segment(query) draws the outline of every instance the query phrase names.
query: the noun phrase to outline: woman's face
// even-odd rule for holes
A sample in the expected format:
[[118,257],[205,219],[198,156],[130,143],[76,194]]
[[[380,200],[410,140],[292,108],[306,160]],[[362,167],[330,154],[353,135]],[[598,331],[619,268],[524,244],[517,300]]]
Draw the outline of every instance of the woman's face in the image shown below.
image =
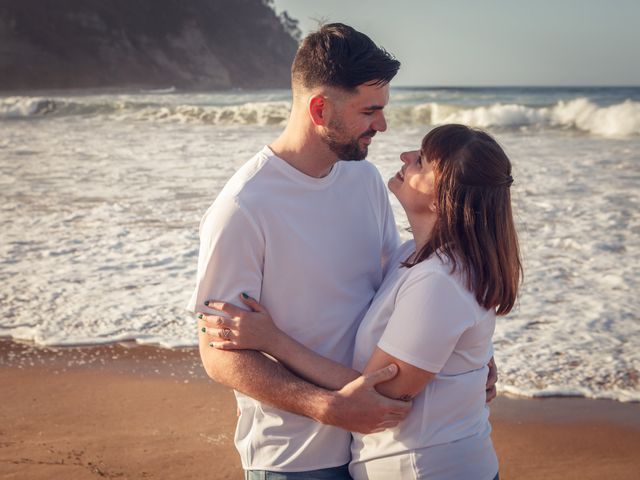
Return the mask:
[[435,205],[435,179],[432,164],[422,157],[419,150],[401,153],[400,158],[403,163],[402,167],[395,176],[389,180],[388,185],[391,192],[396,196],[406,212],[408,216],[413,215],[435,214],[436,210]]

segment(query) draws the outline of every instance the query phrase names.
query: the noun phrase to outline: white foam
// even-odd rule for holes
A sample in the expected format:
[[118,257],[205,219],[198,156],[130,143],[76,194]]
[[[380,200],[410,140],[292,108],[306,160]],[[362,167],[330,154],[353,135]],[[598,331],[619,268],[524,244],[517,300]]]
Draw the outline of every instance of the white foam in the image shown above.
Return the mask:
[[135,111],[122,110],[117,116],[121,119],[135,118],[139,120],[147,120],[186,123],[201,123],[215,125],[284,125],[289,115],[290,107],[289,102],[254,102],[238,105],[201,107],[203,106],[183,105],[159,108],[150,107]]
[[460,123],[481,128],[502,128],[527,127],[573,129],[600,136],[613,138],[640,135],[640,103],[629,100],[610,106],[599,106],[586,98],[579,98],[569,101],[561,101],[550,107],[534,107],[517,104],[506,104],[498,103],[487,106],[480,106],[471,108],[452,105],[433,103],[393,108],[389,109],[390,121],[399,125],[410,125],[415,124],[434,125],[450,123]]
[[[209,105],[197,98],[186,99],[178,95],[163,95],[167,117],[156,119],[158,99],[136,97],[55,99],[59,109],[103,105],[101,114],[38,117],[38,121],[3,121],[0,145],[0,283],[0,333],[44,345],[94,344],[126,340],[172,347],[196,345],[195,319],[183,310],[194,283],[198,248],[197,227],[201,216],[229,176],[248,158],[278,135],[282,127],[261,118],[257,111],[283,113],[289,108],[283,100],[245,95],[237,105]],[[513,161],[515,182],[512,191],[525,262],[525,282],[517,308],[506,318],[498,319],[495,336],[495,351],[500,370],[501,390],[526,396],[570,395],[640,401],[640,327],[637,297],[640,266],[640,227],[637,167],[640,162],[640,137],[606,138],[594,135],[565,135],[561,130],[569,126],[546,129],[506,129],[495,132]],[[416,107],[414,120],[375,137],[370,156],[386,178],[393,176],[400,165],[399,152],[417,147],[429,126],[421,124],[432,112],[432,107]],[[229,107],[229,123],[208,123],[197,116],[211,107],[223,111]],[[400,233],[407,239],[406,220],[396,200],[391,198]],[[500,113],[505,122],[526,119],[515,109]],[[199,112],[179,113],[189,120],[173,119],[184,105],[203,107]],[[576,104],[563,122],[590,107]],[[449,115],[461,110],[440,106],[438,115]],[[148,107],[148,116],[136,118]]]
[[0,119],[24,118],[36,115],[43,115],[55,110],[55,102],[51,99],[35,97],[6,97],[4,98],[0,98]]
[[432,120],[433,124],[458,123],[485,128],[490,127],[508,127],[539,124],[545,122],[547,118],[547,113],[546,109],[537,109],[528,107],[521,105],[508,105],[497,104],[486,107],[479,107],[471,109],[461,109],[449,112],[443,109],[434,109]]
[[622,137],[640,134],[640,103],[627,100],[623,103],[601,108],[584,97],[567,102],[561,101],[551,110],[550,121],[553,126],[571,127],[606,137]]
[[[97,116],[104,120],[128,122],[132,120],[155,122],[194,123],[214,125],[285,125],[291,106],[289,100],[244,101],[251,97],[244,95],[234,100],[241,103],[207,104],[201,97],[182,94],[165,95],[174,91],[163,90],[158,94],[149,93],[141,96],[96,96],[65,98],[21,97],[0,98],[0,119],[23,118],[48,115],[63,116]],[[640,103],[630,100],[608,106],[599,106],[589,99],[584,97],[566,101],[561,100],[551,106],[536,107],[519,104],[505,104],[501,103],[472,107],[433,102],[405,105],[390,105],[385,109],[390,126],[427,126],[448,123],[461,123],[482,128],[514,128],[525,127],[541,129],[571,129],[603,137],[620,138],[640,135]],[[163,103],[157,103],[160,98],[171,100]]]
[[142,93],[149,94],[169,94],[174,93],[176,92],[176,88],[174,86],[170,86],[172,87],[153,89],[145,89],[141,90]]

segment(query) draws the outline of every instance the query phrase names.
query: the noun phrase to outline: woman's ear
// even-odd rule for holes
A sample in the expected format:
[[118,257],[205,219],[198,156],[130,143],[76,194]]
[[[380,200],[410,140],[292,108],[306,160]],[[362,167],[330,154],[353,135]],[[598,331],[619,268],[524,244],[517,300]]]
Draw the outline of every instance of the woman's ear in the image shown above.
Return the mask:
[[327,106],[326,98],[321,95],[315,95],[310,98],[309,103],[309,112],[313,123],[317,126],[326,126],[326,114],[325,110]]

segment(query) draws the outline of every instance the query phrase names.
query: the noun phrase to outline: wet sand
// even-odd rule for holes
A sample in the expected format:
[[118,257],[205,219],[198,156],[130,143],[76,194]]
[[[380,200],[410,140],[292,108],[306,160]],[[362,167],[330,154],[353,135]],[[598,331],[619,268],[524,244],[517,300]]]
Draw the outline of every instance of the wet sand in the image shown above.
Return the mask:
[[[235,421],[235,401],[231,391],[207,379],[200,365],[197,349],[168,350],[128,345],[112,345],[100,347],[44,349],[0,339],[0,479],[91,479],[95,478],[150,479],[241,479],[242,475],[238,456],[233,446],[233,432]],[[570,479],[636,479],[640,469],[640,404],[575,398],[516,399],[499,396],[492,404],[493,439],[499,456],[501,479],[534,479],[547,478]]]

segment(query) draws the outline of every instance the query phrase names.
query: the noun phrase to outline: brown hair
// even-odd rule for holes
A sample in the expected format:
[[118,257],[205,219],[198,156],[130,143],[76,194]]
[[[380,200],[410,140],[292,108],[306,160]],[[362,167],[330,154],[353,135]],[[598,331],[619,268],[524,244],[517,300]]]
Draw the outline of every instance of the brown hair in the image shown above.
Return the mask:
[[453,270],[460,267],[466,276],[469,289],[474,292],[477,302],[486,309],[495,308],[498,315],[505,315],[513,308],[522,276],[522,269],[517,236],[512,215],[510,189],[513,180],[511,176],[511,163],[503,150],[493,138],[485,132],[456,124],[451,124],[434,128],[423,138],[421,152],[424,159],[432,164],[435,180],[437,219],[429,241],[405,266],[411,267],[431,256],[443,254],[452,262]]
[[400,62],[383,49],[379,47],[367,36],[349,26],[339,23],[334,23],[321,26],[319,30],[308,35],[302,42],[296,54],[292,67],[292,81],[294,89],[297,84],[309,89],[319,86],[332,86],[348,91],[354,91],[357,86],[371,82],[380,85],[388,84],[396,74],[400,66]]

